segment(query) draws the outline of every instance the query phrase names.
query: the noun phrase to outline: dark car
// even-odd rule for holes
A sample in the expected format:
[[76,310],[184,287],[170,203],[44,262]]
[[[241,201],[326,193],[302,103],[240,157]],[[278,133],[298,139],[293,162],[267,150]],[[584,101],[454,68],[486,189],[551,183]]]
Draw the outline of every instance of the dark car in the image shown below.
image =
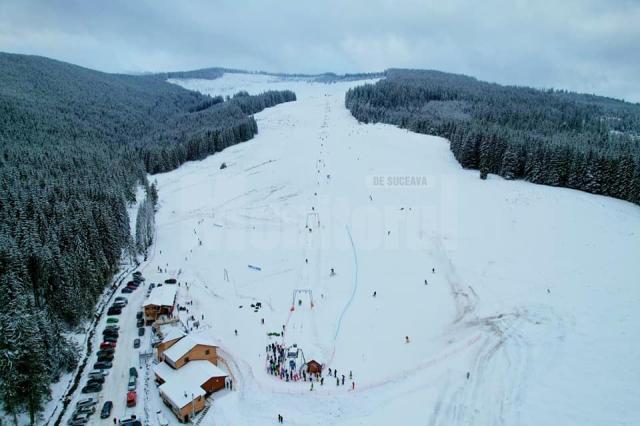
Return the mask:
[[136,368],[135,367],[131,367],[129,370],[129,375],[132,376],[138,377],[138,373]]
[[94,384],[92,383],[102,384],[106,381],[105,380],[104,376],[92,376],[88,379],[87,384]]
[[119,332],[115,330],[105,330],[103,333],[103,337],[114,337],[117,339],[119,336]]
[[102,410],[101,408],[101,413],[100,417],[103,419],[110,417],[112,408],[113,408],[113,402],[111,401],[106,401],[103,405]]
[[115,344],[117,342],[118,336],[108,335],[104,336],[103,337],[103,341],[106,343],[113,343]]
[[143,336],[145,333],[145,328],[143,327],[139,327],[138,330],[138,334],[139,336]]
[[98,356],[97,359],[98,362],[109,362],[113,361],[114,357],[114,355],[112,354],[106,354],[104,355]]
[[94,369],[102,370],[103,369],[108,369],[112,368],[112,362],[101,361],[94,363]]
[[88,384],[84,387],[82,388],[81,392],[84,393],[94,393],[98,392],[102,390],[102,385],[98,383],[91,383],[93,384]]
[[97,351],[97,355],[100,356],[105,355],[109,355],[114,354],[115,350],[111,348],[109,349],[104,349]]
[[126,294],[132,293],[133,291],[132,289],[128,287],[124,287],[121,291],[121,293]]
[[109,308],[107,312],[107,315],[120,315],[122,311],[122,309],[121,308],[113,307],[113,306]]
[[140,339],[136,338],[134,341],[134,348],[139,348],[140,346]]
[[144,326],[144,319],[138,319],[137,322],[137,327],[139,327],[139,328]]
[[122,307],[123,309],[126,305],[127,304],[121,301],[115,301],[112,306],[118,308],[122,309]]
[[143,313],[142,311],[138,311],[136,314],[136,319],[143,319]]

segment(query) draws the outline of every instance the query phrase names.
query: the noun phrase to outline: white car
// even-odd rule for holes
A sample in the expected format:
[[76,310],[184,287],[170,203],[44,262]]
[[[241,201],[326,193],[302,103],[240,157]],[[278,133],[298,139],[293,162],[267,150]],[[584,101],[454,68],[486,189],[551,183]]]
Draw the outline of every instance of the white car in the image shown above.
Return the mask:
[[158,426],[168,426],[169,424],[168,420],[166,418],[162,413],[161,410],[158,410],[157,413]]

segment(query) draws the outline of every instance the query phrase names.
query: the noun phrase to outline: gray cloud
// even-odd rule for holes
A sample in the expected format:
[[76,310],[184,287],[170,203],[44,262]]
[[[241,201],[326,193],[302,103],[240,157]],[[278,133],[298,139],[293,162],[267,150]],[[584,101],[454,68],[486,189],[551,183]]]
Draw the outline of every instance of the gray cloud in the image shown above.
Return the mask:
[[105,71],[130,72],[189,69],[216,66],[288,72],[341,72],[376,71],[391,67],[427,68],[462,73],[501,83],[563,88],[640,101],[640,2],[633,0],[564,0],[560,2],[524,0],[501,1],[335,0],[322,1],[260,0],[193,1],[115,0],[100,3],[77,0],[38,1],[30,0],[3,0],[0,4],[0,50],[43,55]]

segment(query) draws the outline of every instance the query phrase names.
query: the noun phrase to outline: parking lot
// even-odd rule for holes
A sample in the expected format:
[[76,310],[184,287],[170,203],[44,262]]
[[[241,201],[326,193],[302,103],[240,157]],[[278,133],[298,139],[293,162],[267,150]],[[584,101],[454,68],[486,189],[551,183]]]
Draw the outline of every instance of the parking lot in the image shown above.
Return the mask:
[[[110,305],[112,305],[116,297],[126,297],[127,303],[119,315],[107,315],[106,310],[97,328],[93,340],[93,352],[83,373],[79,388],[82,389],[86,384],[97,360],[97,353],[103,340],[103,331],[110,325],[119,326],[117,342],[112,363],[112,368],[104,370],[107,374],[102,388],[99,392],[87,393],[76,392],[69,409],[61,424],[68,424],[74,413],[77,401],[87,398],[97,399],[96,411],[91,417],[88,424],[107,425],[114,425],[114,419],[120,420],[136,415],[140,420],[143,416],[143,408],[144,395],[140,394],[143,389],[145,369],[140,366],[139,355],[140,351],[149,351],[151,331],[149,327],[145,327],[145,333],[140,338],[138,331],[136,314],[141,311],[149,283],[143,280],[138,289],[129,294],[122,294],[120,288],[113,298]],[[135,367],[138,374],[136,391],[137,395],[137,404],[133,407],[127,407],[127,397],[130,367]],[[105,419],[100,419],[100,413],[106,401],[112,401],[113,407],[109,417]],[[134,341],[138,337],[141,341],[140,348],[134,348]],[[107,324],[108,318],[118,318],[118,323]]]

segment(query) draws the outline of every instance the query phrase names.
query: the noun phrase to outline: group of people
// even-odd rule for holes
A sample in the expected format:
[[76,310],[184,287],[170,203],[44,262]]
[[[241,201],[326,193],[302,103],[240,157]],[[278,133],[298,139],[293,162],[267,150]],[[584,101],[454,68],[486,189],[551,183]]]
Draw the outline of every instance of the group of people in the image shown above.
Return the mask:
[[[296,382],[298,381],[311,382],[309,390],[314,391],[314,382],[318,383],[323,386],[326,378],[319,372],[311,373],[297,364],[296,359],[292,358],[288,359],[286,348],[278,343],[271,343],[265,347],[266,355],[266,369],[268,373],[279,378],[287,382],[291,381]],[[338,374],[337,369],[328,368],[328,378],[336,379],[336,386],[344,386],[347,379],[345,374]],[[356,389],[352,371],[349,371],[348,380],[351,381],[352,390]]]
[[304,370],[300,373],[298,373],[296,362],[294,359],[289,360],[289,364],[286,366],[286,350],[280,343],[272,343],[266,346],[267,363],[266,368],[268,373],[288,382],[291,381],[307,380],[307,374]]

